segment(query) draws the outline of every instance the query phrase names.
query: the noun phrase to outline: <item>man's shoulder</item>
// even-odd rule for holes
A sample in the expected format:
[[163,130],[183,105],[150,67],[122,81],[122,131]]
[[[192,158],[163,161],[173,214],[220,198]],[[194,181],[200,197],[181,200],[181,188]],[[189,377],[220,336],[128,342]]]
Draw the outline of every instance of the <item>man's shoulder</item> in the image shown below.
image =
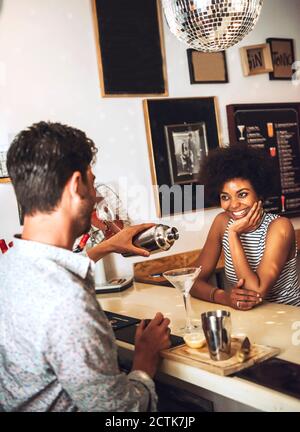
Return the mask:
[[20,290],[26,292],[28,296],[34,296],[36,300],[37,298],[52,300],[54,301],[57,297],[61,300],[65,297],[69,298],[78,295],[84,288],[84,282],[79,276],[65,268],[64,265],[42,256],[36,257],[27,256],[16,250],[9,250],[0,261],[0,279],[9,291]]

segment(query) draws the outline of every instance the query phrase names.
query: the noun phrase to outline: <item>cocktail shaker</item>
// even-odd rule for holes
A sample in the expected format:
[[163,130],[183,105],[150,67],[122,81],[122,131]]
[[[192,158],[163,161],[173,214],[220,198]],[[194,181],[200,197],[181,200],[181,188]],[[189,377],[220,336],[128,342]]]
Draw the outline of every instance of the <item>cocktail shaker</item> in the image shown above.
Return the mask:
[[[166,251],[171,248],[174,243],[179,237],[178,230],[174,227],[170,227],[166,225],[158,224],[136,235],[133,239],[133,243],[135,246],[143,248],[147,250],[151,253]],[[135,256],[131,253],[124,253],[123,255],[124,257]]]
[[202,325],[211,359],[217,361],[230,359],[231,355],[231,317],[230,312],[223,310],[217,310],[206,312],[201,314]]

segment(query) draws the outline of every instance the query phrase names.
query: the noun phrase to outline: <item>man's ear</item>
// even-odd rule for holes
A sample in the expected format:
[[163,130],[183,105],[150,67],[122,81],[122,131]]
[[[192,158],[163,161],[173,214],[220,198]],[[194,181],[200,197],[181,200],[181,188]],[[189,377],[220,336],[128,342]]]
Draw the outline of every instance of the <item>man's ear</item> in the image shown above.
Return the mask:
[[71,197],[74,198],[78,197],[79,194],[80,198],[82,197],[83,193],[82,187],[83,185],[82,176],[80,172],[81,171],[75,171],[70,178],[67,184],[68,189]]

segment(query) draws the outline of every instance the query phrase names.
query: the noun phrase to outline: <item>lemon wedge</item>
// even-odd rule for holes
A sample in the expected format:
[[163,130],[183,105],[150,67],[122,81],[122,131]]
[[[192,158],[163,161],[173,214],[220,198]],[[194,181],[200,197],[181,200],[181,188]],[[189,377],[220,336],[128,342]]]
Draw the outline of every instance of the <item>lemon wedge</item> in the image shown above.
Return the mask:
[[193,333],[189,334],[185,334],[183,337],[184,340],[186,344],[187,345],[191,348],[200,348],[204,346],[206,341],[204,336],[200,333]]

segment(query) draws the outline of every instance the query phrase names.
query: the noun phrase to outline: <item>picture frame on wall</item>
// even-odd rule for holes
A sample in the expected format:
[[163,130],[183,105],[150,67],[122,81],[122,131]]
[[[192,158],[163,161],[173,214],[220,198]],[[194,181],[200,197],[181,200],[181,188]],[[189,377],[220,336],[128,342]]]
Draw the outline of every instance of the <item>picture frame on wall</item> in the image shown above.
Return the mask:
[[269,73],[270,80],[292,80],[293,72],[293,65],[295,61],[294,40],[285,38],[268,38],[267,42],[270,46],[271,53],[273,65],[273,71]]
[[126,8],[123,0],[90,0],[92,5],[95,39],[101,90],[101,97],[108,97],[168,96],[168,89],[161,5],[160,0],[132,0],[126,3]]
[[168,149],[171,184],[183,184],[196,183],[199,175],[200,165],[203,159],[208,153],[207,135],[205,121],[193,124],[171,125],[165,126],[165,131]]
[[188,49],[187,52],[188,64],[191,84],[209,84],[228,83],[228,73],[227,66],[226,55],[225,51],[206,53],[208,52],[202,52],[192,49]]
[[273,71],[273,65],[270,46],[267,42],[266,44],[262,44],[247,46],[240,48],[240,53],[243,72],[245,76],[249,76],[254,75],[271,72]]
[[7,169],[6,164],[7,151],[4,151],[0,149],[0,183],[7,183],[11,182],[10,178],[9,177]]
[[[158,217],[162,217],[201,209],[205,207],[213,207],[215,203],[206,204],[205,197],[203,202],[198,200],[197,190],[199,190],[198,178],[201,161],[208,152],[220,145],[217,101],[216,97],[192,97],[188,98],[144,99],[143,103],[152,182],[154,186],[156,207]],[[170,205],[165,207],[163,203],[163,195],[160,190],[165,187],[181,191],[182,203],[175,203],[174,196],[170,193]],[[189,188],[189,204],[184,203],[185,193]]]

